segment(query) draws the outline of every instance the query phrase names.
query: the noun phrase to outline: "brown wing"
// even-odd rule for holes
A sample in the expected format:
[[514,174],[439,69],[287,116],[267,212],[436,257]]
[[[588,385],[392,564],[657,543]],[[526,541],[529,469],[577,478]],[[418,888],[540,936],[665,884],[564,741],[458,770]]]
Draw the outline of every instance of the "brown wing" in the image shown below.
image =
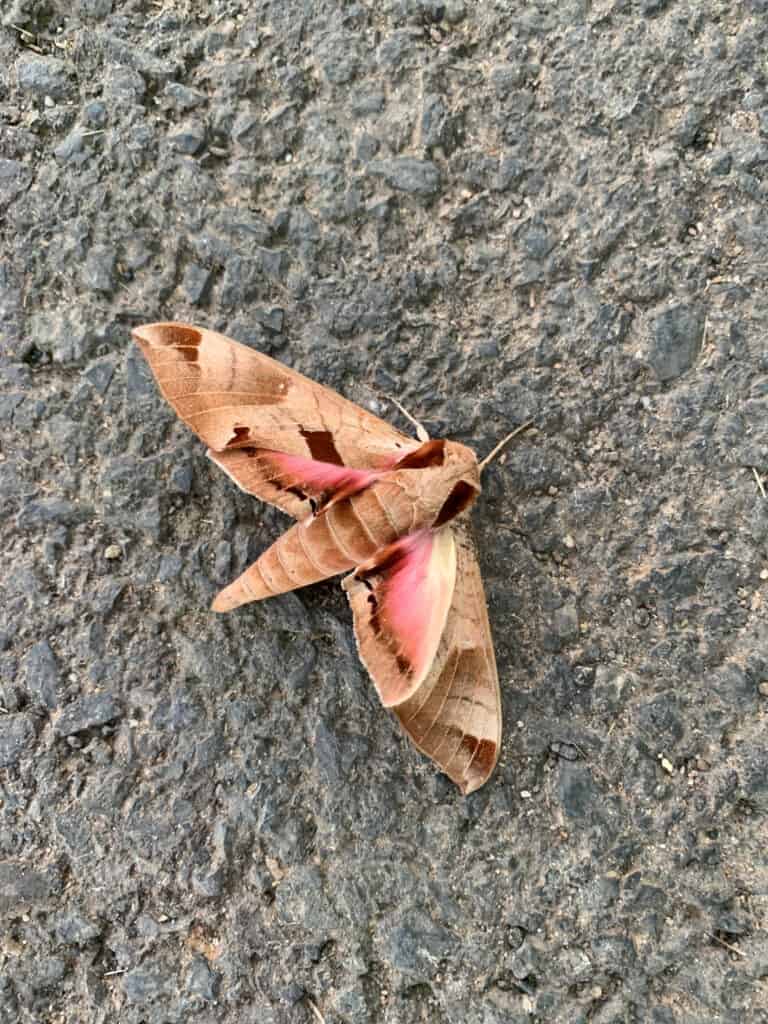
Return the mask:
[[432,668],[422,684],[411,697],[393,708],[404,730],[419,749],[436,763],[459,787],[464,794],[469,794],[483,785],[494,771],[500,747],[502,720],[498,677],[483,587],[467,514],[453,521],[457,551],[456,582],[445,628]]
[[286,481],[275,468],[270,452],[284,453],[331,466],[376,470],[390,468],[403,454],[420,446],[385,422],[332,391],[264,355],[215,332],[180,323],[154,323],[134,329],[133,334],[155,376],[162,393],[180,417],[209,447],[209,456],[243,489],[301,519],[311,511],[311,504],[292,474]]

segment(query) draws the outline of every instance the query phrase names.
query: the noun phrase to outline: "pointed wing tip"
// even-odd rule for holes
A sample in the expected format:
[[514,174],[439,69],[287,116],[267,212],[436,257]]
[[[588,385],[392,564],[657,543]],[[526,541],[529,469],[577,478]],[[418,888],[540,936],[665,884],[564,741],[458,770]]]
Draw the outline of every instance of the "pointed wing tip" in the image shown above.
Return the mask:
[[202,337],[202,330],[191,325],[179,322],[155,322],[135,327],[131,332],[132,339],[143,348],[159,348],[177,345],[183,345],[198,346]]
[[167,325],[159,322],[140,325],[131,330],[131,337],[138,345],[152,345],[158,335],[162,333],[162,329]]
[[458,782],[456,783],[462,796],[467,797],[469,796],[481,788],[488,780],[484,778],[479,780],[474,780],[466,782]]
[[500,743],[489,739],[484,739],[479,741],[474,755],[461,776],[453,779],[465,797],[478,790],[487,783],[496,770],[500,749]]
[[463,796],[468,796],[480,789],[488,782],[493,773],[493,769],[489,774],[484,772],[470,775],[461,780],[454,780]]

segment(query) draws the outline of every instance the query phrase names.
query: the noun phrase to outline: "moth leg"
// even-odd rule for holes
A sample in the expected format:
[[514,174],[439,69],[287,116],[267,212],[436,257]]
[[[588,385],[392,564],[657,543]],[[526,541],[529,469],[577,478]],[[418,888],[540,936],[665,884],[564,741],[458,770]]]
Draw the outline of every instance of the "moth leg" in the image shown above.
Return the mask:
[[430,440],[429,435],[425,427],[402,406],[399,401],[389,396],[383,396],[389,401],[393,403],[410,423],[414,426],[417,438],[420,442],[424,443]]

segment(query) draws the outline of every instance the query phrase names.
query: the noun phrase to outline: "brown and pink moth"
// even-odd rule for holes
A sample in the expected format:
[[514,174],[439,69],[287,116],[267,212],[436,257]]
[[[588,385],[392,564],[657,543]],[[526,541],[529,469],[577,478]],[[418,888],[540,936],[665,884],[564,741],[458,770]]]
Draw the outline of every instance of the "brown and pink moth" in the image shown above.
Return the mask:
[[494,771],[500,747],[501,713],[498,677],[482,582],[470,530],[469,509],[480,492],[480,471],[494,453],[480,464],[471,448],[448,440],[413,439],[333,391],[258,352],[210,330],[173,322],[141,326],[132,332],[169,404],[207,446],[209,457],[246,492],[278,507],[296,520],[243,574],[218,594],[212,609],[223,612],[341,574],[352,611],[358,650],[384,706],[391,709],[416,747],[430,758],[467,794],[481,787]]

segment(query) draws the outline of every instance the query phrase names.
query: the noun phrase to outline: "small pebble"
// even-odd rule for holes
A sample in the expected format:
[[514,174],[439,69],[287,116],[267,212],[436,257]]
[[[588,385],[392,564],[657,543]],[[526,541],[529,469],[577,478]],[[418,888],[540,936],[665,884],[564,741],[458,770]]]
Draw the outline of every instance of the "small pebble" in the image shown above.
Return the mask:
[[114,560],[119,559],[122,555],[122,550],[120,546],[116,544],[111,544],[104,550],[104,557],[108,560]]

